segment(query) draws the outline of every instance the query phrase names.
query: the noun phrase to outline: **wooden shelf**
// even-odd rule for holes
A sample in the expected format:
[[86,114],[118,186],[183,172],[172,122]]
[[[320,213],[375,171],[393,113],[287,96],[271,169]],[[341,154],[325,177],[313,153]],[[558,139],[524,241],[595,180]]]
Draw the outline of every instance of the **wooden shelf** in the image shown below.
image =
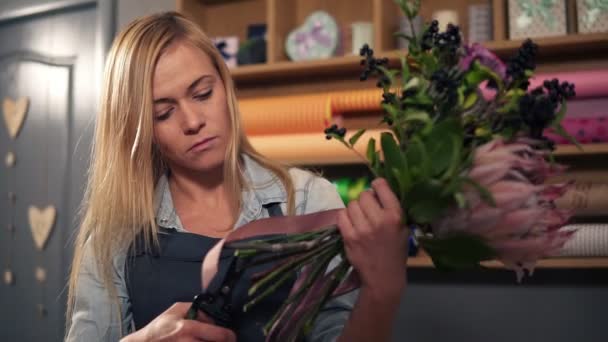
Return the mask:
[[558,145],[558,146],[555,152],[555,156],[574,156],[597,155],[608,155],[608,143],[598,143],[594,144],[582,144],[583,149],[582,151],[578,149],[575,145]]
[[[360,63],[362,57],[350,55],[322,60],[297,62],[285,61],[267,64],[239,66],[233,70],[232,74],[236,83],[240,85],[250,83],[274,83],[289,80],[304,80],[321,76],[349,75],[351,79],[358,79],[356,71],[361,70]],[[558,37],[553,37],[534,39],[539,46],[539,59],[569,58],[577,56],[604,53],[608,53],[608,34],[602,33],[595,34],[575,34]],[[524,40],[502,40],[483,43],[492,51],[505,60],[516,52]],[[393,50],[376,52],[376,57],[387,57],[393,65],[397,64],[401,55],[407,51]]]
[[[555,258],[543,259],[538,262],[536,268],[583,268],[587,269],[592,268],[608,268],[608,257],[557,257]],[[430,268],[434,266],[429,256],[421,252],[421,255],[408,258],[408,267],[419,268]],[[503,269],[504,267],[501,262],[495,261],[481,263],[486,267],[498,269]]]
[[[356,144],[355,148],[360,155],[355,153],[336,141],[326,141],[322,133],[289,134],[272,136],[251,136],[250,140],[253,146],[263,154],[273,159],[294,165],[299,165],[303,166],[314,165],[359,164],[363,162],[361,156],[366,154],[367,141],[372,137],[379,141],[381,132],[387,130],[375,129],[370,129],[361,137],[360,142]],[[558,157],[565,157],[608,156],[608,143],[600,143],[596,144],[583,144],[583,152],[573,145],[558,145],[554,155]]]
[[[539,49],[538,54],[540,59],[551,57],[567,58],[583,54],[590,54],[608,51],[608,34],[604,33],[594,33],[592,34],[572,34],[563,36],[540,38],[533,38],[533,41],[539,45]],[[523,42],[523,40],[503,40],[484,43],[484,46],[493,51],[499,56],[504,58],[513,55]]]

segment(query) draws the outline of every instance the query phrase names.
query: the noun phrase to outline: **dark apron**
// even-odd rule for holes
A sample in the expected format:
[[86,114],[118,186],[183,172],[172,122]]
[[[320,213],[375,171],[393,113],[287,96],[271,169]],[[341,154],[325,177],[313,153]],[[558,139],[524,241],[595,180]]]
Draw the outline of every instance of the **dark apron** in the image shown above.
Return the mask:
[[[130,248],[125,271],[127,288],[130,300],[133,318],[136,329],[141,329],[176,302],[192,302],[193,298],[201,292],[201,266],[203,258],[220,239],[189,233],[158,234],[160,248],[148,253],[142,247],[143,239],[138,239]],[[225,307],[231,318],[228,328],[236,332],[238,342],[256,342],[265,340],[262,329],[287,297],[295,279],[292,279],[281,286],[268,297],[244,314],[242,308],[248,300],[247,291],[250,286],[249,276],[254,273],[261,270],[259,266],[245,272],[236,283],[230,293],[231,303]],[[281,208],[277,202],[265,206],[270,216],[282,216]],[[231,251],[224,250],[220,258],[218,275],[222,275],[222,267],[228,259],[233,258]]]

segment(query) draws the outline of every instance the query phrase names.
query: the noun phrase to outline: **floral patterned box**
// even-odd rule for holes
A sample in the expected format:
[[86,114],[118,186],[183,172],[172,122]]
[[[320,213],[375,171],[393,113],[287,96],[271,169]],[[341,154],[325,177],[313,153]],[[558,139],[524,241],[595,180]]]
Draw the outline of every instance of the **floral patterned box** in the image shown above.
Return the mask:
[[567,25],[566,4],[566,0],[508,0],[509,30],[509,38],[514,39],[521,39],[531,37],[542,37],[563,35],[567,34]]
[[587,33],[608,32],[608,0],[577,0],[577,12],[578,32],[583,33]]

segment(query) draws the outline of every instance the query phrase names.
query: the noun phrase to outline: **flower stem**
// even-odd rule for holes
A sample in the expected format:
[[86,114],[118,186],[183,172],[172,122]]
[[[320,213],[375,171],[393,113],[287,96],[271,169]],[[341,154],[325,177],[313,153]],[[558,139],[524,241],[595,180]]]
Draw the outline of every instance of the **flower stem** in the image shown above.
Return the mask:
[[279,276],[284,272],[291,270],[296,267],[304,263],[318,255],[318,251],[323,250],[335,243],[337,239],[335,238],[321,245],[317,245],[318,247],[308,251],[302,255],[293,257],[272,271],[254,284],[252,286],[249,290],[249,295],[253,295],[259,288],[273,279]]

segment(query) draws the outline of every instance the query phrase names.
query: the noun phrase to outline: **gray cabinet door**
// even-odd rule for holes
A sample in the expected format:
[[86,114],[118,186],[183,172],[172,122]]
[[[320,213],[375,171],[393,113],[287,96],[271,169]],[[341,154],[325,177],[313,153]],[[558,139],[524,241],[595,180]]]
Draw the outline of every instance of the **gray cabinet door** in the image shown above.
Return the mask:
[[[0,124],[0,260],[2,274],[9,266],[14,276],[14,283],[10,285],[0,282],[0,341],[58,341],[63,339],[67,273],[72,253],[72,237],[78,223],[77,210],[82,197],[96,106],[95,90],[98,78],[95,74],[96,5],[93,1],[88,5],[71,7],[0,22],[0,101],[25,97],[29,98],[29,107],[19,134],[15,140],[10,137],[3,117]],[[28,213],[33,206],[41,210],[50,205],[54,206],[57,212],[52,231],[43,250],[37,249],[30,227]],[[5,156],[10,152],[14,153],[16,162],[12,168],[6,167]],[[46,270],[46,279],[42,284],[36,280],[37,267]],[[8,199],[9,191],[16,195],[14,206]],[[12,222],[15,228],[12,235],[7,228]],[[43,315],[40,311],[41,304],[47,312]]]

